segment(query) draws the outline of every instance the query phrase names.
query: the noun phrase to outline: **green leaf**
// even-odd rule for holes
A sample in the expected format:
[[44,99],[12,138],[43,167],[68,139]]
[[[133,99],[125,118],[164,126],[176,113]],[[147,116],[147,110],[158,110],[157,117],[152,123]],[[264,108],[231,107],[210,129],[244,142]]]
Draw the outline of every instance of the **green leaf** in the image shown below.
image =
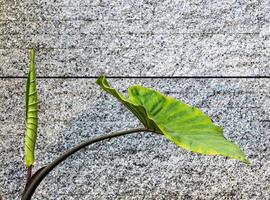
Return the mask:
[[212,120],[198,108],[190,106],[179,100],[173,98],[151,89],[137,85],[131,86],[128,91],[129,98],[127,98],[111,87],[104,76],[100,76],[97,81],[97,84],[101,86],[104,90],[115,97],[131,111],[143,124],[149,131],[163,134],[174,143],[184,149],[194,152],[209,155],[220,155],[239,160],[245,163],[249,163],[244,154],[238,146],[224,138],[222,128],[212,123]]
[[36,84],[36,79],[35,58],[35,50],[31,48],[30,63],[30,69],[28,74],[26,90],[26,126],[25,147],[25,161],[26,167],[30,167],[34,163],[35,159],[35,153],[34,155],[36,141],[37,137],[38,117],[38,102]]

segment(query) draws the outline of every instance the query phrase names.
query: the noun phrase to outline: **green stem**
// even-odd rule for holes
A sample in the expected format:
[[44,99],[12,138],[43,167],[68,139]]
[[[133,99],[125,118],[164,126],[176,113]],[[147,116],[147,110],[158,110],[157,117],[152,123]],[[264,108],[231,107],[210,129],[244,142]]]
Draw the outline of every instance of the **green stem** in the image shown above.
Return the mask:
[[112,134],[100,136],[82,143],[77,146],[76,146],[65,153],[56,159],[51,163],[48,165],[37,174],[32,176],[34,177],[29,181],[27,186],[23,194],[22,199],[23,200],[30,200],[36,189],[41,182],[49,173],[51,171],[58,165],[70,156],[78,151],[83,148],[89,145],[94,143],[112,138],[121,136],[137,132],[149,131],[148,129],[144,128],[137,128],[135,129],[128,130],[112,133]]

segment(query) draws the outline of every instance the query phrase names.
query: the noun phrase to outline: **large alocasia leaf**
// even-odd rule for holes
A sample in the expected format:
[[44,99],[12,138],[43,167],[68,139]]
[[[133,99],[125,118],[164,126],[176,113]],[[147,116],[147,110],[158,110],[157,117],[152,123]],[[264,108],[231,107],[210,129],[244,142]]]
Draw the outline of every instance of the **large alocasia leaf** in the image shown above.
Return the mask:
[[198,108],[189,106],[183,102],[148,88],[137,85],[130,87],[128,91],[129,98],[124,97],[121,93],[111,87],[104,76],[100,76],[96,82],[107,92],[114,96],[130,110],[143,124],[149,131],[151,131],[163,134],[176,144],[184,149],[194,152],[209,155],[221,155],[242,161],[242,162],[249,163],[245,156],[238,146],[224,138],[222,128],[212,123],[212,120]]
[[31,50],[30,63],[30,68],[27,80],[26,93],[26,121],[27,129],[26,127],[25,146],[25,163],[27,167],[29,167],[34,163],[35,159],[35,155],[34,153],[36,140],[37,138],[38,116],[38,102],[36,84],[36,79],[35,58],[35,53],[34,49]]

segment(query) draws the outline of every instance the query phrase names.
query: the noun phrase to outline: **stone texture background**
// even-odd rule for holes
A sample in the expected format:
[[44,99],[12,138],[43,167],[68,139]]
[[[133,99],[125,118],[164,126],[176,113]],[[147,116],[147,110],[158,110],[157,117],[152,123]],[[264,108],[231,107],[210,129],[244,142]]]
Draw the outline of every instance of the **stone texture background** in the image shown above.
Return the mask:
[[[37,49],[37,64],[38,76],[46,77],[61,76],[96,76],[102,73],[113,76],[269,76],[270,40],[270,1],[248,0],[232,0],[214,1],[194,0],[189,1],[173,0],[158,1],[144,0],[121,0],[117,1],[99,0],[26,0],[22,1],[10,0],[0,0],[0,104],[0,192],[6,200],[19,199],[25,180],[25,169],[23,164],[24,104],[25,78],[6,78],[13,76],[26,76],[29,62],[29,48],[33,47]],[[33,199],[69,200],[76,199],[88,200],[107,199],[156,199],[160,200],[201,199],[240,199],[265,200],[270,199],[270,103],[269,99],[270,79],[202,78],[195,79],[123,78],[110,80],[114,86],[126,93],[128,86],[136,83],[154,88],[199,107],[212,117],[215,122],[224,127],[225,136],[240,145],[253,163],[249,166],[221,157],[211,157],[189,153],[178,148],[163,137],[147,133],[140,133],[94,145],[78,153],[54,171],[39,187]],[[38,83],[40,106],[40,120],[36,168],[46,164],[70,147],[81,141],[107,132],[139,126],[139,122],[118,102],[102,92],[96,84],[94,79],[83,79],[39,78]]]

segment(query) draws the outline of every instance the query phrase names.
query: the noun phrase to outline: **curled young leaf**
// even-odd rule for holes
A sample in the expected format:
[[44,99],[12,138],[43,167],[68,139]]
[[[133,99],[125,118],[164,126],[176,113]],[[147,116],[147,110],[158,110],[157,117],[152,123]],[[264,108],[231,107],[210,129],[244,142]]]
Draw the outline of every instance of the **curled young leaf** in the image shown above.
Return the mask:
[[121,93],[111,87],[104,76],[100,76],[96,82],[107,92],[115,97],[131,111],[143,124],[149,131],[165,134],[164,135],[177,145],[187,150],[198,153],[209,155],[220,155],[239,160],[245,163],[249,163],[244,154],[238,146],[228,140],[224,137],[222,128],[212,123],[212,120],[198,108],[190,106],[183,102],[151,89],[137,85],[131,86],[128,91],[129,98],[124,97]]
[[30,69],[28,74],[26,90],[26,126],[25,147],[25,161],[26,167],[30,167],[34,163],[35,159],[35,153],[34,155],[36,141],[37,137],[38,117],[38,102],[36,84],[36,79],[35,58],[35,53],[34,49],[31,49],[30,62]]

